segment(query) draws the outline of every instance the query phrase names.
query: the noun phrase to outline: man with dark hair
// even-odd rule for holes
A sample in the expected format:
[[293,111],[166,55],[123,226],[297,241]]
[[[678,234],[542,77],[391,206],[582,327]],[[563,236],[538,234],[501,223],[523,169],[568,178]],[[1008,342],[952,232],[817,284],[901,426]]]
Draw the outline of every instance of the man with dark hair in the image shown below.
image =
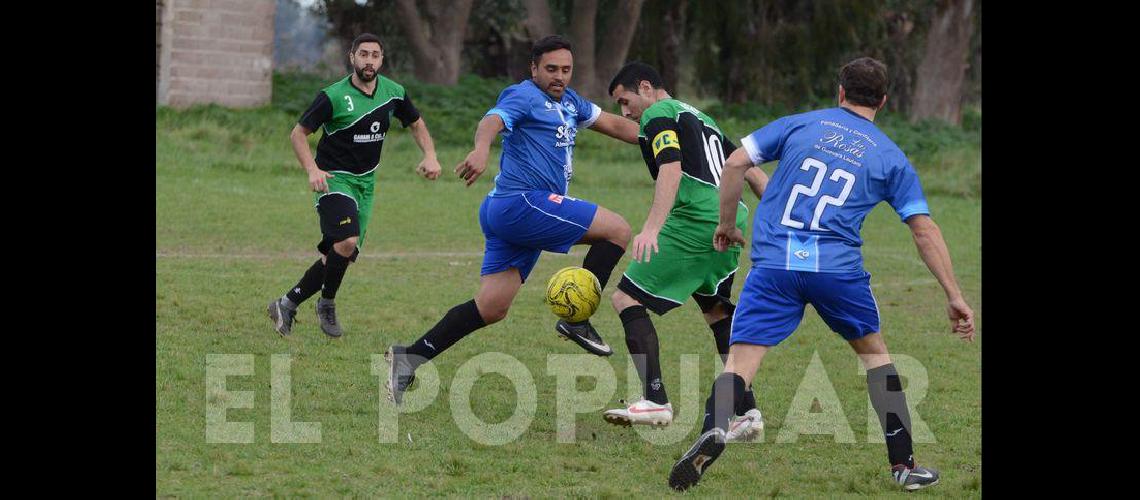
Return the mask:
[[915,464],[910,431],[910,417],[900,379],[880,333],[879,313],[862,260],[860,231],[865,217],[880,201],[887,201],[912,231],[919,254],[942,287],[948,300],[947,311],[952,331],[966,341],[974,340],[974,313],[964,299],[955,278],[946,244],[933,220],[916,173],[904,154],[872,121],[886,101],[887,80],[885,66],[870,58],[859,58],[842,67],[838,92],[839,107],[782,117],[741,139],[743,147],[730,155],[724,167],[720,195],[720,221],[712,241],[718,252],[746,242],[736,223],[742,176],[753,166],[770,161],[780,162],[759,204],[753,225],[752,271],[748,274],[734,318],[728,360],[707,401],[702,435],[671,469],[669,486],[682,491],[693,485],[725,449],[725,434],[735,403],[743,398],[767,351],[791,335],[801,322],[806,304],[812,304],[827,325],[849,342],[867,370],[868,392],[884,433],[893,480],[908,491],[938,484],[939,472]]
[[[375,178],[386,134],[394,115],[404,127],[410,127],[414,139],[425,155],[415,170],[423,177],[434,181],[440,172],[433,141],[425,123],[403,87],[378,73],[383,61],[383,48],[378,36],[366,33],[354,39],[349,57],[354,69],[350,75],[321,90],[292,130],[290,137],[295,155],[308,174],[310,186],[315,193],[315,200],[322,236],[317,248],[321,255],[287,293],[269,303],[268,316],[281,336],[290,335],[298,305],[318,291],[322,293],[316,307],[319,324],[324,333],[332,338],[341,337],[343,330],[336,316],[334,299],[350,262],[355,262],[363,243],[372,209]],[[308,145],[307,136],[323,126],[324,133],[318,144],[315,159]]]
[[[479,220],[486,239],[479,289],[474,299],[456,306],[418,340],[409,346],[391,345],[386,356],[391,363],[388,386],[391,399],[398,404],[414,377],[414,370],[473,331],[504,319],[515,297],[544,250],[565,253],[575,244],[590,244],[582,266],[596,276],[603,288],[624,252],[630,236],[629,224],[619,215],[593,203],[566,195],[573,172],[573,149],[578,128],[585,127],[632,144],[637,144],[637,125],[630,120],[606,112],[569,88],[574,64],[570,44],[561,36],[550,36],[535,43],[530,79],[506,88],[478,125],[474,149],[454,170],[470,186],[485,171],[491,143],[501,131],[503,147],[499,174],[495,177],[494,186],[480,207]],[[555,332],[594,354],[605,357],[613,353],[588,321],[576,324],[559,320]]]
[[[675,99],[663,87],[661,76],[652,66],[634,61],[620,69],[609,85],[609,93],[627,117],[640,122],[639,142],[645,162],[656,185],[652,205],[641,232],[632,239],[633,258],[612,296],[612,304],[622,320],[628,346],[644,388],[644,397],[625,408],[606,410],[604,420],[617,425],[668,425],[674,416],[662,381],[658,336],[647,311],[663,315],[693,297],[713,335],[714,344],[723,361],[728,352],[734,306],[731,300],[732,279],[738,267],[740,249],[717,253],[711,243],[718,220],[720,179],[725,157],[737,149],[711,117],[691,105]],[[753,400],[742,400],[728,434],[729,441],[753,439],[763,427],[762,417]],[[755,195],[761,197],[767,178],[760,169],[750,169],[746,177]],[[742,230],[747,222],[747,205],[735,221]]]

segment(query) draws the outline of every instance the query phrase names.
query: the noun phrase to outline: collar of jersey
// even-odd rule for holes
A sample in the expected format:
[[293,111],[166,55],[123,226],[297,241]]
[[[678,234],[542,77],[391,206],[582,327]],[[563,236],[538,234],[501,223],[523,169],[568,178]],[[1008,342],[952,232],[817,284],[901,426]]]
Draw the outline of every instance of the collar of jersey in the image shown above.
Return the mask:
[[[532,79],[525,80],[530,83],[533,87],[537,89],[540,94],[549,101],[557,105],[564,107],[560,101],[561,100],[556,100],[548,94],[539,88]],[[565,93],[562,95],[565,96]]]
[[348,77],[348,82],[353,89],[357,90],[360,94],[372,100],[375,96],[376,92],[379,88],[379,83],[378,79],[379,75],[377,72],[376,79],[376,87],[371,95],[368,94],[364,91],[355,85],[351,77],[351,73]]

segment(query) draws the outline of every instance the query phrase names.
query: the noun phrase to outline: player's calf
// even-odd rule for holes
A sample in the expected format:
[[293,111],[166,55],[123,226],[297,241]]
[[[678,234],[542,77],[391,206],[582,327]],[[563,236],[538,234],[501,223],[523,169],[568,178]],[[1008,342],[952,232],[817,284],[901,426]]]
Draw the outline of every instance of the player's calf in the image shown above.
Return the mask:
[[331,251],[327,254],[325,269],[325,280],[322,290],[322,296],[317,303],[316,310],[319,324],[323,332],[330,337],[337,338],[341,336],[343,332],[337,319],[334,300],[351,259],[357,252],[358,237],[351,236],[342,240],[334,242]]

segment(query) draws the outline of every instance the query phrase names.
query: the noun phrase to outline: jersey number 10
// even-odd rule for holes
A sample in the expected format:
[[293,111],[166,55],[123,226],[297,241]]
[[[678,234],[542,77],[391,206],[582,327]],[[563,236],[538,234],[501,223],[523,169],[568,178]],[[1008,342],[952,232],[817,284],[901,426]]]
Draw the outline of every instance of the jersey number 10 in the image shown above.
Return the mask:
[[[805,223],[791,219],[791,213],[798,196],[803,195],[809,197],[817,196],[827,171],[827,164],[810,157],[805,159],[799,168],[806,172],[815,167],[816,174],[810,187],[803,184],[797,184],[793,186],[791,195],[786,205],[781,222],[783,225],[798,229],[804,229]],[[839,197],[826,196],[820,197],[814,210],[814,214],[810,224],[810,229],[817,231],[830,231],[819,226],[821,217],[827,205],[842,206],[847,199],[852,189],[855,179],[853,174],[842,169],[835,168],[830,176],[830,181],[845,182]]]
[[719,187],[724,165],[726,160],[724,154],[723,146],[718,136],[716,134],[706,137],[701,133],[704,140],[703,147],[707,163],[715,183]]

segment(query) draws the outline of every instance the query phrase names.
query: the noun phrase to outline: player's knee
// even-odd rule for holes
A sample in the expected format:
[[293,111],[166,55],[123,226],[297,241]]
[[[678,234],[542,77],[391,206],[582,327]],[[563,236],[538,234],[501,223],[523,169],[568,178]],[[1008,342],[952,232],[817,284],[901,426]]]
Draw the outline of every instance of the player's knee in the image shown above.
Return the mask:
[[352,236],[340,241],[335,242],[333,246],[338,253],[345,256],[350,256],[354,251],[358,242],[358,237]]
[[611,296],[611,303],[615,311],[619,313],[628,308],[639,304],[637,301],[619,289],[614,292]]
[[708,306],[702,305],[702,312],[707,324],[712,324],[720,321],[733,315],[735,308],[734,304],[723,302],[718,302]]
[[486,325],[489,325],[501,321],[507,317],[509,309],[509,305],[505,305],[487,304],[478,308],[481,317]]
[[631,227],[625,219],[620,215],[614,213],[615,221],[613,234],[609,240],[625,249],[631,237],[632,233]]

